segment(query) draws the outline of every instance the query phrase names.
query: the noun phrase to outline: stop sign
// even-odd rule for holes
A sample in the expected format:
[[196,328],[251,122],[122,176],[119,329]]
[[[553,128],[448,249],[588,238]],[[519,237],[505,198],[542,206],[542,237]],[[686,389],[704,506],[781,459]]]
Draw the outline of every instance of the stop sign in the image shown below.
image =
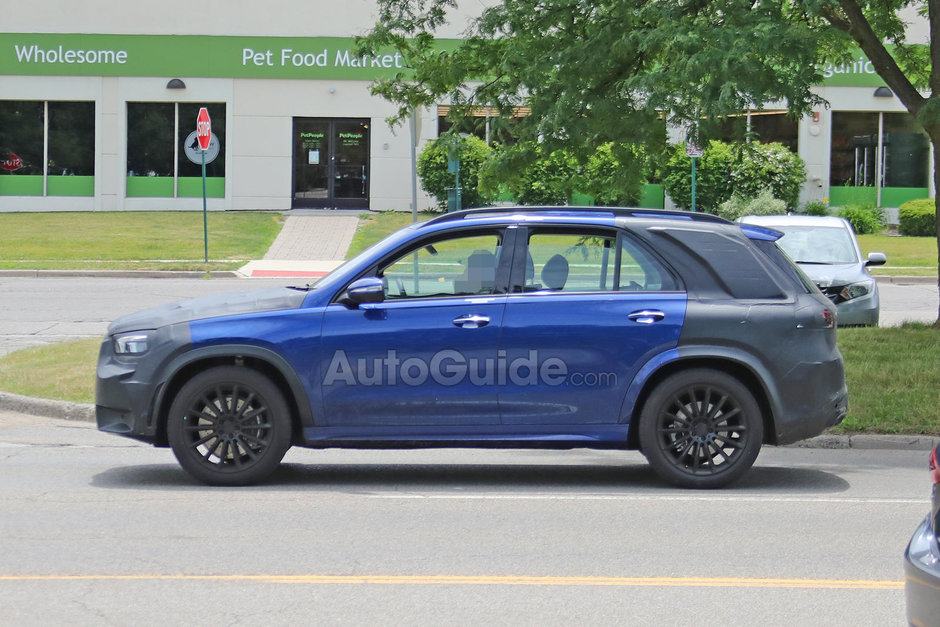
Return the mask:
[[211,121],[207,108],[203,107],[199,111],[196,123],[196,131],[199,144],[201,150],[204,151],[208,150],[211,139]]

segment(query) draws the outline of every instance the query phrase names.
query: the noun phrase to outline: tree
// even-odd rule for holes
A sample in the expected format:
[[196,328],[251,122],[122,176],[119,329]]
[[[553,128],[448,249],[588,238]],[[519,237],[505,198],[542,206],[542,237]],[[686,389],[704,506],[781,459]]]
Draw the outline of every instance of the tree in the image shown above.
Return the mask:
[[563,0],[505,0],[481,11],[461,41],[442,46],[434,37],[457,0],[378,0],[379,23],[359,44],[363,53],[391,47],[402,53],[411,67],[374,85],[373,91],[399,105],[399,120],[414,108],[446,101],[453,104],[452,115],[460,116],[473,106],[490,106],[510,117],[516,107],[526,106],[532,112],[512,128],[519,138],[543,142],[549,152],[566,147],[583,161],[606,141],[653,145],[663,117],[670,124],[695,128],[701,119],[716,119],[775,101],[785,101],[792,115],[801,116],[823,102],[811,89],[823,82],[818,63],[848,61],[851,50],[860,47],[884,81],[922,125],[933,144],[934,164],[940,163],[940,46],[916,47],[905,42],[905,25],[897,11],[915,5],[929,22],[929,33],[940,32],[940,0]]

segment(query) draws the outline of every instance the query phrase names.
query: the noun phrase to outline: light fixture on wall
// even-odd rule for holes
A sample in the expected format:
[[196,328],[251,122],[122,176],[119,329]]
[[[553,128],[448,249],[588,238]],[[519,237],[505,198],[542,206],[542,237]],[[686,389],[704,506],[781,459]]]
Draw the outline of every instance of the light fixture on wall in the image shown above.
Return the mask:
[[880,86],[875,90],[873,95],[876,97],[885,97],[889,98],[894,96],[893,92],[889,88],[885,86]]
[[167,89],[185,89],[186,87],[185,83],[181,79],[175,78],[169,81],[166,86]]

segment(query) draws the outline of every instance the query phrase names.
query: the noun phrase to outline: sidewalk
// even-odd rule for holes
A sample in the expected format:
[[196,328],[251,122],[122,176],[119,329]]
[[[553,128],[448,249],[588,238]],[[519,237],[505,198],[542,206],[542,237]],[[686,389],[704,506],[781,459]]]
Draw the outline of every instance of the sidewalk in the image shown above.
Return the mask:
[[263,259],[251,261],[237,271],[239,275],[247,277],[295,277],[320,278],[337,267],[342,263],[357,228],[362,211],[293,210],[287,217],[283,227]]

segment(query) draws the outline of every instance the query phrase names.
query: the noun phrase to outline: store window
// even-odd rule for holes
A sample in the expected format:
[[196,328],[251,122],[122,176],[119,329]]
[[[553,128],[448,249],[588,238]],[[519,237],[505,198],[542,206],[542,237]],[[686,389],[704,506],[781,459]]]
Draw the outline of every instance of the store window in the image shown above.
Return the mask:
[[164,103],[128,102],[127,107],[127,197],[200,197],[202,193],[201,155],[193,135],[199,108],[205,106],[208,110],[212,121],[213,145],[207,153],[209,161],[206,165],[206,187],[208,197],[224,197],[225,155],[225,127],[226,105],[222,103]]
[[830,202],[835,205],[854,203],[870,203],[885,206],[896,206],[908,199],[927,196],[929,151],[928,139],[912,116],[905,113],[855,112],[836,112],[832,114],[831,158],[830,167]]
[[726,142],[742,142],[749,139],[763,143],[780,143],[793,152],[798,152],[798,122],[784,111],[751,111],[737,115],[728,116],[719,120],[702,122],[700,133],[705,139],[716,139]]
[[512,117],[501,116],[496,108],[488,107],[476,107],[471,109],[467,115],[455,121],[450,118],[451,107],[447,105],[438,105],[438,137],[447,132],[455,132],[473,135],[485,141],[489,145],[495,144],[508,145],[514,143],[515,139],[512,132],[512,126],[518,123],[520,119],[530,114],[529,108],[525,107],[514,108]]
[[93,196],[95,167],[95,102],[25,101],[0,101],[0,195],[49,196]]

